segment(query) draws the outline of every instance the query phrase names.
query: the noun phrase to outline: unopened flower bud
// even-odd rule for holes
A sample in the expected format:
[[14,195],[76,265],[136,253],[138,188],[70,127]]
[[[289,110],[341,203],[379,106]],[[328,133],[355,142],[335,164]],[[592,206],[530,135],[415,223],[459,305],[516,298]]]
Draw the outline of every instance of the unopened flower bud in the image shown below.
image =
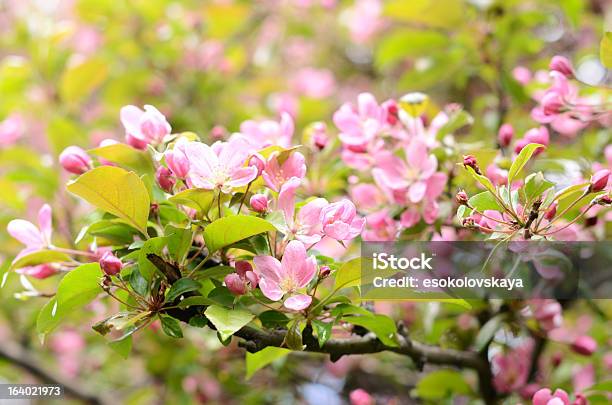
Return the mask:
[[598,192],[604,190],[607,186],[609,180],[610,174],[610,170],[604,169],[597,171],[591,178],[590,192]]
[[91,159],[87,153],[81,148],[77,146],[68,146],[59,156],[59,161],[62,167],[67,171],[71,173],[78,174],[82,174],[91,169],[92,165]]
[[176,177],[183,179],[187,176],[190,166],[189,161],[187,157],[183,151],[179,149],[175,146],[175,149],[169,150],[165,153],[165,160],[168,167]]
[[250,157],[249,162],[248,160],[248,165],[257,169],[257,176],[260,176],[265,167],[265,161],[263,157],[260,154],[256,153]]
[[169,193],[171,192],[176,182],[170,170],[164,166],[159,166],[156,172],[156,178],[157,182],[161,188],[165,191]]
[[99,261],[100,266],[104,273],[110,276],[118,274],[122,270],[123,265],[120,259],[116,257],[111,251],[105,253]]
[[375,401],[369,393],[363,389],[359,388],[351,392],[349,396],[350,405],[374,405]]
[[580,393],[576,393],[575,395],[575,399],[572,405],[588,405],[589,403],[589,402],[586,397],[582,394]]
[[463,205],[467,206],[468,204],[468,197],[467,193],[463,190],[460,190],[456,195],[455,199],[458,205]]
[[502,125],[499,129],[498,134],[498,140],[499,144],[501,147],[505,147],[509,146],[511,142],[514,135],[514,130],[511,124],[505,124]]
[[141,150],[145,150],[146,149],[148,144],[146,140],[136,137],[128,133],[125,138],[126,139],[126,143],[134,148]]
[[462,225],[467,228],[474,228],[476,227],[474,218],[471,216],[464,218],[462,222]]
[[612,205],[612,198],[610,195],[606,194],[597,198],[597,204],[604,206],[608,206]]
[[256,212],[262,213],[267,211],[268,207],[268,200],[266,196],[262,194],[254,194],[250,199],[250,205],[252,210]]
[[544,217],[545,219],[550,221],[551,220],[554,218],[557,212],[557,208],[558,204],[557,202],[553,202],[546,211],[544,215]]
[[331,274],[331,270],[329,266],[325,265],[324,265],[320,267],[319,273],[319,277],[322,279],[327,277]]
[[224,127],[220,125],[216,125],[211,129],[211,133],[210,134],[213,139],[218,140],[225,138],[227,134],[227,129]]
[[327,129],[325,124],[321,122],[316,122],[318,123],[313,124],[312,131],[313,129],[312,136],[312,140],[314,145],[320,150],[324,149],[328,143],[329,139],[327,132]]
[[597,349],[597,344],[595,340],[591,337],[586,335],[582,335],[575,339],[571,346],[572,350],[577,353],[582,355],[589,356],[593,354]]
[[558,367],[562,362],[564,358],[564,356],[562,352],[555,352],[551,357],[551,362],[553,366],[554,367]]
[[229,289],[231,293],[238,296],[246,294],[247,288],[245,280],[236,273],[232,273],[227,275],[224,279],[225,285]]
[[471,167],[477,174],[481,174],[481,172],[476,159],[473,155],[464,155],[463,158],[463,163],[464,167]]
[[562,56],[556,55],[551,60],[549,66],[549,70],[558,72],[569,78],[573,77],[573,69],[572,64],[568,58]]

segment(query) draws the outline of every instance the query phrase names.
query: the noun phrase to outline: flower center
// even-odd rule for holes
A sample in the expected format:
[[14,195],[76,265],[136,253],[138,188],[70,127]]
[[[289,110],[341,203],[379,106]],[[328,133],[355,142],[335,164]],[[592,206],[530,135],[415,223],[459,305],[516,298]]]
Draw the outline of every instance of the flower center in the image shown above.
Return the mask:
[[297,289],[297,286],[294,281],[291,277],[287,277],[287,278],[282,279],[279,284],[280,289],[285,292],[292,292]]

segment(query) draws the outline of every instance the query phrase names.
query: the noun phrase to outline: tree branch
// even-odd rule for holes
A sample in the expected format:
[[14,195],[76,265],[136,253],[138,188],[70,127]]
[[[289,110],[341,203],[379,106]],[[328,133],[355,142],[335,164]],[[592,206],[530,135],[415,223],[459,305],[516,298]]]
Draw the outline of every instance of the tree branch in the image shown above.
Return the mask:
[[74,381],[61,378],[55,374],[42,368],[34,358],[24,349],[15,343],[5,342],[0,345],[0,357],[17,366],[24,370],[42,382],[49,384],[59,385],[63,386],[64,393],[69,396],[91,405],[103,405],[111,402],[84,391]]

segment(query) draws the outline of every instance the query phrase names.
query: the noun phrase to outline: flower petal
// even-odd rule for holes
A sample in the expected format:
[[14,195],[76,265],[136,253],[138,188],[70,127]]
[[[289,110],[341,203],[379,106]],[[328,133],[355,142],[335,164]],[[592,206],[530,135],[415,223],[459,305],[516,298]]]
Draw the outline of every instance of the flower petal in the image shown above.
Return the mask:
[[298,311],[302,310],[306,308],[310,305],[312,301],[312,297],[307,295],[301,294],[299,295],[295,295],[290,297],[285,300],[284,305],[287,309]]
[[28,221],[21,219],[16,219],[9,222],[7,226],[7,232],[13,237],[18,240],[29,248],[39,248],[45,245],[45,242],[41,233],[35,225]]
[[274,301],[280,300],[285,293],[280,289],[278,284],[270,280],[262,277],[259,281],[259,286],[263,294],[268,298]]
[[255,266],[255,270],[256,274],[262,278],[264,278],[276,283],[280,282],[282,275],[282,267],[280,262],[275,258],[271,256],[257,256],[252,260]]
[[52,232],[52,209],[48,204],[44,204],[39,211],[38,216],[39,227],[40,231],[44,238],[46,242],[46,244],[50,244]]

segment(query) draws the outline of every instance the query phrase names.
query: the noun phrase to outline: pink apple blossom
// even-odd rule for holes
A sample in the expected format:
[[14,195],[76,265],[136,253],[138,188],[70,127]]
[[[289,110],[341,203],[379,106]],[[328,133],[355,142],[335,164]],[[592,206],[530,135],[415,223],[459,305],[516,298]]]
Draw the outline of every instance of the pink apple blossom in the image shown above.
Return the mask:
[[21,219],[16,219],[9,222],[7,226],[7,232],[13,237],[25,245],[25,247],[17,256],[17,258],[29,253],[39,250],[47,248],[51,246],[52,223],[52,212],[51,208],[48,204],[44,204],[40,209],[38,213],[38,227],[31,222]]
[[185,149],[188,143],[184,138],[179,138],[172,149],[168,149],[164,154],[166,163],[168,167],[176,177],[183,179],[187,176],[189,169],[189,161],[186,154]]
[[278,192],[284,183],[293,177],[302,178],[306,175],[305,157],[300,152],[294,152],[289,155],[285,161],[281,163],[279,160],[280,155],[279,152],[273,152],[269,157],[266,162],[264,171],[262,172],[262,176],[267,186],[271,189]]
[[298,292],[305,288],[315,276],[317,268],[315,257],[309,257],[303,244],[296,240],[288,242],[281,261],[271,256],[256,256],[253,260],[255,267],[255,272],[259,278],[259,285],[264,295],[268,298],[274,301],[279,301],[283,296],[287,296],[284,302],[284,306],[289,309],[298,311],[306,308],[312,303],[312,297],[308,295]]
[[589,356],[593,354],[597,349],[597,342],[591,337],[587,335],[583,335],[576,338],[571,345],[572,350],[577,353],[585,356]]
[[8,146],[14,144],[17,140],[23,136],[25,129],[25,124],[23,119],[20,115],[12,114],[3,120],[0,124],[0,146]]
[[126,131],[126,138],[129,144],[140,149],[144,149],[149,144],[157,144],[161,142],[165,136],[171,134],[171,127],[163,114],[152,105],[144,105],[144,111],[137,107],[132,105],[122,107],[120,114],[121,121]]
[[567,58],[562,56],[556,55],[551,60],[548,68],[552,71],[556,71],[569,78],[573,77],[573,68],[571,62]]
[[541,329],[547,331],[560,327],[563,321],[562,314],[562,307],[557,301],[550,299],[534,299],[529,302],[534,317],[538,322]]
[[168,193],[171,193],[173,188],[176,183],[176,179],[172,176],[172,172],[164,166],[159,166],[156,171],[155,176],[157,183],[161,189]]
[[290,81],[291,86],[294,92],[311,98],[320,99],[328,97],[335,91],[335,80],[332,72],[326,69],[316,69],[307,67],[301,69],[294,74]]
[[506,147],[510,144],[512,139],[514,135],[514,130],[511,124],[507,123],[502,125],[499,129],[498,134],[498,142],[502,147]]
[[598,192],[603,190],[607,188],[611,173],[610,170],[602,169],[593,174],[590,180],[591,184],[590,188],[592,192]]
[[381,17],[383,9],[383,3],[379,0],[356,0],[352,6],[344,12],[343,20],[344,24],[348,27],[350,34],[352,40],[357,43],[366,43],[382,28],[384,24]]
[[390,241],[395,240],[399,231],[399,225],[389,214],[387,208],[368,215],[366,218],[367,228],[363,233],[362,238],[366,241]]
[[378,105],[377,101],[371,93],[362,93],[358,95],[357,109],[349,104],[342,105],[339,110],[334,113],[333,119],[335,124],[340,130],[340,139],[345,146],[359,147],[363,148],[378,135],[386,126],[386,109]]
[[294,238],[309,246],[320,241],[322,234],[322,229],[320,217],[322,210],[330,204],[324,198],[317,198],[307,203],[295,215],[295,193],[302,181],[298,178],[294,177],[285,183],[281,188],[278,199],[278,208],[282,211],[285,222],[282,232],[289,238]]
[[355,205],[347,199],[324,206],[321,210],[320,215],[320,221],[323,227],[323,233],[327,236],[340,241],[345,241],[353,239],[362,233],[365,223],[365,218],[361,218],[357,215]]
[[77,146],[69,146],[60,153],[59,158],[59,162],[63,168],[67,171],[71,173],[78,174],[82,174],[91,169],[92,167],[92,161],[88,154],[81,148]]
[[189,184],[193,186],[211,190],[217,189],[224,193],[228,193],[234,188],[245,186],[257,177],[257,168],[244,165],[248,156],[248,146],[244,140],[236,138],[226,142],[217,142],[211,146],[198,142],[189,142],[185,147],[185,152],[190,166],[187,178]]
[[518,390],[526,384],[531,364],[531,360],[533,345],[531,340],[522,343],[520,346],[506,352],[500,352],[494,355],[491,361],[494,376],[493,383],[496,390],[501,393],[509,393]]
[[286,113],[281,113],[280,123],[272,120],[255,121],[251,120],[243,122],[240,127],[240,132],[239,136],[243,137],[257,150],[265,148],[269,146],[280,146],[284,148],[289,148],[292,143],[292,139],[294,131],[294,122],[290,115]]
[[235,273],[228,274],[225,278],[224,281],[229,290],[235,295],[245,295],[251,288],[255,288],[258,284],[259,280],[250,263],[246,261],[239,261],[234,264],[236,270]]

